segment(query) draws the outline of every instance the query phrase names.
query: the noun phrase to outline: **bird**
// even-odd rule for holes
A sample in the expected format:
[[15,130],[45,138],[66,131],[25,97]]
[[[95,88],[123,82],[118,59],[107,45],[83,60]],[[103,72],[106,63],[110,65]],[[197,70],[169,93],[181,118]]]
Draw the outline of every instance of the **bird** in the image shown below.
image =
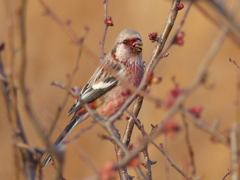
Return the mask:
[[[142,41],[141,36],[137,31],[130,29],[123,29],[117,37],[115,41],[114,45],[110,52],[106,55],[102,62],[103,64],[97,68],[93,75],[82,89],[79,94],[81,98],[81,102],[77,99],[68,112],[70,115],[74,114],[72,118],[68,124],[59,136],[53,145],[55,147],[59,146],[70,132],[80,123],[86,119],[91,115],[84,106],[82,102],[87,103],[89,107],[95,110],[102,118],[106,120],[117,112],[122,106],[132,93],[123,93],[127,89],[126,84],[124,87],[117,77],[112,75],[106,67],[110,68],[116,72],[117,76],[124,79],[129,84],[138,88],[144,75],[144,62],[142,59],[142,49],[143,45]],[[41,167],[45,167],[51,160],[52,152],[48,152],[43,161]]]

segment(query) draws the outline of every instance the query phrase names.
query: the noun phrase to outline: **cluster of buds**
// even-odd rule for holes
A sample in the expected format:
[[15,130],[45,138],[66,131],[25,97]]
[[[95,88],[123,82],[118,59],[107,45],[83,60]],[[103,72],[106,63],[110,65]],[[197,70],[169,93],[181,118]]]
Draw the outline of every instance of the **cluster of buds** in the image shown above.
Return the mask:
[[163,105],[167,108],[171,107],[175,102],[177,97],[185,90],[178,87],[174,87],[176,88],[170,90],[167,94],[167,98],[164,100]]
[[3,43],[1,44],[0,45],[0,51],[4,50],[5,44]]
[[113,24],[114,26],[113,21],[111,16],[108,16],[104,21],[104,23],[108,26],[113,26]]
[[182,3],[178,5],[173,9],[177,11],[177,10],[181,10],[185,7],[184,6]]
[[198,105],[194,106],[193,106],[188,109],[188,111],[196,117],[199,118],[201,113],[203,109],[202,106]]
[[112,180],[117,178],[117,174],[116,173],[115,168],[114,168],[116,163],[115,162],[110,160],[110,161],[105,162],[102,168],[98,174],[100,180]]
[[162,78],[157,76],[154,76],[154,72],[152,71],[150,72],[148,72],[146,76],[146,79],[147,85],[155,84],[159,84],[162,80]]
[[184,39],[185,33],[183,32],[178,32],[178,33],[175,37],[173,43],[178,45],[181,46],[184,44]]
[[[140,155],[137,155],[131,159],[128,163],[127,165],[129,166],[136,167],[140,166],[142,163],[141,164],[141,160],[139,156]],[[131,151],[135,148],[136,148],[136,145],[131,144],[128,146],[128,150]]]
[[148,34],[149,39],[152,43],[159,40],[158,35],[158,33],[157,32],[153,32]]
[[177,122],[170,119],[162,122],[163,132],[165,133],[170,137],[174,137],[177,132],[180,131],[180,127],[178,123]]

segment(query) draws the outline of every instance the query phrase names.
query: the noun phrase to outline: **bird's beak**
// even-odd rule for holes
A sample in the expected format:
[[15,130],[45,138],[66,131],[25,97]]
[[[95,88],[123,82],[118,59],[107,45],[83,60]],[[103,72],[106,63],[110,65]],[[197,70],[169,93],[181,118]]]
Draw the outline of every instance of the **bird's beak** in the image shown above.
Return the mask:
[[137,53],[141,53],[142,51],[142,47],[143,45],[141,41],[139,40],[135,42],[135,44],[134,42],[132,46],[133,52]]

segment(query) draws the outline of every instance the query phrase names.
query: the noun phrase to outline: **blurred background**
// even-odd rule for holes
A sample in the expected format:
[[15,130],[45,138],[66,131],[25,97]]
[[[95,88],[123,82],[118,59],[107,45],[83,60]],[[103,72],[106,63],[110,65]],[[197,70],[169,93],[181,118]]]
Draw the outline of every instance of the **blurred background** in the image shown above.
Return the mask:
[[[26,82],[33,107],[47,132],[58,109],[62,103],[66,93],[63,89],[51,85],[52,81],[56,80],[67,84],[67,77],[72,71],[79,49],[69,38],[65,33],[45,12],[38,0],[28,1],[27,12],[27,57],[28,61],[26,73]],[[156,76],[161,76],[164,80],[158,85],[153,85],[149,88],[151,93],[158,98],[165,98],[170,89],[174,87],[172,80],[173,75],[182,89],[192,82],[197,73],[200,64],[212,44],[220,29],[193,4],[182,29],[185,33],[183,46],[173,45],[168,52],[169,56],[161,60],[154,72]],[[199,86],[185,101],[186,108],[199,104],[204,108],[200,118],[211,125],[217,118],[220,122],[219,131],[226,133],[230,130],[232,125],[236,120],[238,110],[236,105],[237,97],[237,83],[240,79],[239,69],[233,64],[229,62],[229,57],[240,63],[240,54],[239,47],[227,36],[209,69],[209,75],[210,87]],[[148,62],[155,45],[148,40],[148,35],[151,31],[160,33],[164,26],[171,4],[170,0],[154,0],[148,1],[122,0],[120,1],[109,1],[108,13],[113,19],[114,26],[109,28],[105,44],[105,53],[109,52],[119,32],[126,28],[134,29],[142,35],[144,45],[143,54],[144,61]],[[115,159],[114,145],[110,142],[102,139],[97,135],[106,132],[98,124],[66,146],[66,160],[63,175],[66,179],[80,179],[94,175],[94,171],[84,160],[79,152],[84,152],[99,170],[106,161]],[[46,4],[61,18],[67,22],[71,21],[71,28],[81,37],[86,26],[90,29],[84,44],[90,48],[100,59],[101,55],[99,42],[102,40],[104,24],[104,10],[102,1],[90,0],[86,1],[68,0],[48,0]],[[230,162],[230,149],[224,145],[211,142],[209,135],[189,123],[190,137],[194,152],[197,174],[205,179],[222,179],[227,169],[231,169]],[[7,118],[7,110],[1,93],[0,98],[0,141],[1,145],[0,156],[0,174],[2,179],[15,179],[15,174],[12,138],[13,134]],[[159,137],[154,142],[163,143],[170,156],[179,167],[183,168],[186,172],[190,172],[189,159],[181,117],[178,113],[173,119],[180,124],[183,129],[172,137]],[[165,157],[155,148],[151,144],[149,148],[150,158],[158,163],[152,166],[153,172],[153,179],[166,179],[167,174],[170,175],[170,179],[183,179],[181,175],[170,166],[167,173]],[[78,66],[78,70],[71,85],[82,87],[91,76],[97,66],[92,57],[84,49]],[[139,117],[147,132],[151,130],[151,124],[159,124],[167,111],[162,108],[158,108],[151,102],[145,100],[142,108]],[[8,44],[9,40],[8,36],[9,18],[7,14],[6,1],[0,1],[0,42],[6,43],[6,49],[2,54],[3,61],[8,74],[10,71],[10,65]],[[34,147],[44,148],[44,145],[26,114],[23,105],[20,92],[18,92],[18,105],[23,125],[30,145]],[[75,99],[70,96],[63,111],[51,138],[55,139],[70,120],[67,112]],[[19,32],[15,31],[15,40],[16,56],[14,76],[18,87],[18,79],[20,56],[19,49]],[[50,163],[43,171],[43,179],[53,179],[56,173]],[[211,5],[202,0],[200,4],[217,19],[222,18]],[[89,119],[78,126],[69,137],[73,136],[81,129],[89,125]],[[19,3],[10,1],[15,19],[17,15]],[[116,125],[122,133],[126,124],[123,116],[121,121],[117,121]],[[132,143],[137,142],[141,134],[136,128],[132,138]],[[173,33],[180,21],[185,9],[179,11]],[[134,171],[130,168],[130,175],[136,176]],[[183,1],[185,8],[188,1]],[[227,9],[232,8],[229,3]]]

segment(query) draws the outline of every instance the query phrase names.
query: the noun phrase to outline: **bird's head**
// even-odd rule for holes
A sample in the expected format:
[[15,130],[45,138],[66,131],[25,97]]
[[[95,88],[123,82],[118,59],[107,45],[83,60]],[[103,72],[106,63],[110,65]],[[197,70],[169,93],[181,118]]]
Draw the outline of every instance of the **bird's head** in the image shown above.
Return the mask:
[[143,46],[140,34],[134,30],[130,29],[124,29],[118,36],[116,39],[114,48],[113,50],[117,59],[128,59],[128,58],[133,56],[137,56],[141,55],[142,50],[142,46]]

